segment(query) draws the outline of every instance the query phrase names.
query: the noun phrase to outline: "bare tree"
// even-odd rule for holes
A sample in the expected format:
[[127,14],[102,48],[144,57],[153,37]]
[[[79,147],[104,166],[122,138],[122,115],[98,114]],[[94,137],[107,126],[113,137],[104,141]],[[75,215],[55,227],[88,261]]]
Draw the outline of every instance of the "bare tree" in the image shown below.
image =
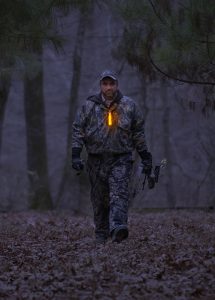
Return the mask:
[[171,133],[170,132],[171,125],[170,120],[170,107],[168,94],[167,90],[168,86],[168,82],[164,81],[161,81],[160,84],[161,95],[164,109],[163,119],[163,123],[164,139],[163,138],[164,146],[164,154],[165,156],[168,160],[168,165],[166,175],[167,179],[165,184],[166,190],[167,203],[168,207],[172,208],[175,207],[175,200],[173,188],[173,184],[172,165],[172,152],[170,140]]
[[11,81],[11,76],[9,75],[5,76],[1,76],[0,81],[0,152],[1,154],[2,144],[2,135],[4,119],[6,104],[7,102],[10,89]]
[[56,202],[56,206],[63,206],[63,203],[67,203],[69,202],[74,191],[71,190],[73,186],[71,183],[71,147],[72,129],[72,125],[74,118],[75,112],[78,105],[77,101],[78,99],[78,95],[80,84],[81,73],[82,61],[82,57],[84,42],[84,37],[88,20],[87,17],[87,10],[81,10],[79,13],[79,19],[77,31],[76,35],[75,46],[72,64],[73,66],[73,75],[71,84],[69,104],[68,126],[67,137],[67,150],[66,157],[63,170],[63,173],[60,184]]
[[[43,70],[41,65],[41,70],[37,74],[31,77],[26,71],[24,83],[24,99],[25,115],[26,125],[27,147],[27,157],[28,175],[30,184],[29,193],[29,206],[33,209],[48,209],[52,208],[52,201],[49,186],[48,176],[47,157],[46,137],[45,120],[44,100],[43,93]],[[38,60],[42,62],[42,41],[35,50]]]

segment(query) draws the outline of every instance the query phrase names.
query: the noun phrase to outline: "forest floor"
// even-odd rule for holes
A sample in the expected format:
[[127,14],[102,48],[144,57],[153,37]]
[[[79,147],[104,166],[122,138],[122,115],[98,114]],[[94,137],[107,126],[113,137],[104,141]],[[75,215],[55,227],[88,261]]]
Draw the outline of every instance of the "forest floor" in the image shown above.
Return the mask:
[[0,215],[0,299],[101,299],[107,300],[116,299],[122,300],[133,299],[175,299],[179,300],[188,299],[215,299],[215,213],[202,211],[168,211],[158,212],[131,213],[129,217],[129,225],[130,231],[128,239],[119,244],[109,241],[103,246],[96,246],[94,239],[92,217],[72,216],[68,213],[58,212],[37,213],[33,212],[19,213],[4,213]]

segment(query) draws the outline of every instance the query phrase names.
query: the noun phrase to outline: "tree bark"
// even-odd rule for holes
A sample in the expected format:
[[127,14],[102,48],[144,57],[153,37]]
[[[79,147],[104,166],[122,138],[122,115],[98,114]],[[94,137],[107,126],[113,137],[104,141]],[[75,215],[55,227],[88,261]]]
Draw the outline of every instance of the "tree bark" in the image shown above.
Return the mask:
[[161,96],[163,101],[164,109],[163,125],[164,133],[164,154],[167,159],[168,163],[166,174],[167,179],[165,184],[166,188],[166,192],[167,202],[168,208],[174,208],[175,206],[175,198],[173,189],[173,185],[172,164],[172,156],[170,138],[170,130],[171,126],[170,121],[170,110],[169,99],[167,91],[167,84],[165,81],[161,81]]
[[5,76],[7,77],[1,77],[0,80],[0,154],[1,156],[2,144],[2,140],[3,126],[5,113],[6,105],[7,102],[10,89],[11,81],[11,77],[9,76]]
[[[72,128],[75,112],[77,108],[78,104],[77,99],[78,101],[78,94],[80,85],[81,71],[82,61],[82,57],[84,41],[84,36],[86,28],[87,22],[87,13],[79,11],[79,22],[77,30],[73,60],[73,75],[71,85],[71,90],[69,104],[68,126],[67,137],[67,152],[65,161],[64,166],[62,178],[60,184],[56,202],[56,206],[59,207],[67,206],[68,202],[71,202],[71,196],[78,198],[79,195],[74,195],[74,190],[75,189],[71,190],[76,182],[71,183],[71,148]],[[77,185],[76,183],[77,189],[81,185],[80,181],[82,181],[82,176],[77,177]],[[80,200],[78,206],[73,210],[77,211],[81,210],[80,209]]]
[[[50,192],[49,184],[47,160],[46,132],[45,123],[45,115],[43,91],[43,70],[41,69],[32,79],[26,71],[24,82],[24,100],[25,114],[26,126],[27,148],[27,161],[29,184],[29,208],[34,209],[52,209],[52,200]],[[38,49],[34,50],[40,60],[42,61],[42,45],[38,45]]]
[[[135,162],[133,166],[133,169],[130,184],[131,193],[130,196],[130,206],[133,207],[141,207],[142,205],[142,198],[144,195],[142,197],[142,192],[141,194],[141,198],[139,194],[141,191],[142,187],[142,181],[140,184],[140,179],[142,180],[142,174],[141,175],[142,168],[140,172],[141,165],[140,164],[141,160],[139,155],[136,150],[135,152],[134,150],[134,160]],[[139,104],[142,114],[143,112],[145,123],[149,112],[149,109],[147,105],[147,85],[144,76],[140,75],[140,82],[141,84],[139,92],[141,95],[141,101]],[[147,141],[147,145],[149,144]],[[151,151],[151,147],[149,150]]]

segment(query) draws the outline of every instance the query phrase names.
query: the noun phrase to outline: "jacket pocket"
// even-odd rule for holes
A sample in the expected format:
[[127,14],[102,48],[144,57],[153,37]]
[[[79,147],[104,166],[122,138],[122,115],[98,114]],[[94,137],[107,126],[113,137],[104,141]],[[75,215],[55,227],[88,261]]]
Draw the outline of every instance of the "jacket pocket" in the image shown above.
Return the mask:
[[118,121],[118,127],[123,130],[129,132],[131,128],[131,124],[130,120],[126,118],[125,120],[125,118],[121,120],[120,118]]
[[124,120],[123,119],[123,123],[122,121],[118,123],[117,133],[116,138],[116,140],[119,146],[120,149],[121,147],[121,151],[124,152],[131,151],[132,147],[132,134],[130,128],[130,123]]
[[96,127],[88,130],[86,130],[85,137],[87,143],[91,141],[95,135],[96,136],[98,133],[98,128]]

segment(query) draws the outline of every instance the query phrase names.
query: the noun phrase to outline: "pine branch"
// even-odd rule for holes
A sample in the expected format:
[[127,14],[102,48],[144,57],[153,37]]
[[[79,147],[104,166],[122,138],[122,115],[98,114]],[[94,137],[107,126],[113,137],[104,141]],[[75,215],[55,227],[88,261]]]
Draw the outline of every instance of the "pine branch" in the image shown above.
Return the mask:
[[166,77],[167,77],[176,81],[180,81],[181,82],[190,84],[205,85],[210,85],[214,86],[215,84],[215,82],[205,81],[201,81],[189,80],[181,78],[179,78],[164,71],[154,62],[149,52],[148,51],[148,56],[151,64],[153,67],[153,68]]

